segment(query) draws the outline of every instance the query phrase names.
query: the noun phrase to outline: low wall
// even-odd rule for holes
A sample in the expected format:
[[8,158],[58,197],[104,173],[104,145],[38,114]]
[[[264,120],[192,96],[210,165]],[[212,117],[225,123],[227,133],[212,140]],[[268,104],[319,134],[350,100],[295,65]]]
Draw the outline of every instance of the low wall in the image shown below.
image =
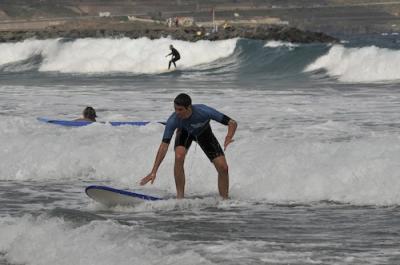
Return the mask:
[[58,26],[66,23],[66,21],[64,20],[56,20],[36,21],[30,21],[26,20],[28,21],[19,21],[5,22],[1,21],[0,24],[0,31],[24,30],[39,30],[48,28],[54,26]]

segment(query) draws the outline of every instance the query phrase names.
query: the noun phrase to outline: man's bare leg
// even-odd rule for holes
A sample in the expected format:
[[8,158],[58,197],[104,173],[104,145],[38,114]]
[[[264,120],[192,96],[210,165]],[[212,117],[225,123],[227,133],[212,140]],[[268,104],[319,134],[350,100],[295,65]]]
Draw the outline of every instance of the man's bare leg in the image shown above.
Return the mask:
[[212,161],[218,173],[218,187],[220,196],[224,199],[228,199],[229,191],[229,177],[228,166],[226,161],[225,156],[219,156]]
[[184,163],[187,150],[184,146],[177,146],[175,149],[175,159],[174,172],[176,187],[177,195],[177,199],[181,199],[184,198],[185,178],[184,167]]

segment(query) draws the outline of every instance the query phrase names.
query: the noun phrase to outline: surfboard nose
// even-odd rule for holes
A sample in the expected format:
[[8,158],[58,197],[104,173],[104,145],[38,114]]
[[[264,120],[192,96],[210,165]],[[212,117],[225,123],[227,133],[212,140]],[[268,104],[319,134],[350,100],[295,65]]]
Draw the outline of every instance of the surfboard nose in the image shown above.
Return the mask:
[[136,205],[145,201],[151,201],[162,200],[162,198],[157,197],[125,190],[117,189],[111,187],[103,186],[92,185],[85,188],[85,192],[89,197],[98,202],[109,207],[118,205],[125,206],[132,206]]

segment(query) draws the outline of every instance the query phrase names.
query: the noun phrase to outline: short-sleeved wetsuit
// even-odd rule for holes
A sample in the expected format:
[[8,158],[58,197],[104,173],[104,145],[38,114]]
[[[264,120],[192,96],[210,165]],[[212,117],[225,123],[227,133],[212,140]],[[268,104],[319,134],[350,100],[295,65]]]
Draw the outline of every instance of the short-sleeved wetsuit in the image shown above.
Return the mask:
[[169,62],[168,69],[170,69],[171,63],[173,63],[176,69],[176,64],[175,62],[179,60],[180,60],[180,55],[178,51],[174,48],[171,48],[171,53],[168,55],[172,55],[172,57],[170,61]]
[[176,61],[180,59],[180,55],[179,53],[175,48],[171,48],[171,53],[169,54],[172,54],[172,60]]
[[183,146],[188,150],[193,140],[197,142],[210,160],[211,161],[219,156],[224,155],[224,153],[221,147],[211,129],[210,124],[210,120],[213,120],[225,125],[228,125],[230,118],[214,109],[202,104],[194,104],[192,107],[192,115],[186,119],[179,118],[175,112],[171,115],[167,121],[162,141],[169,144],[175,130],[178,129],[175,140],[175,148],[178,146]]

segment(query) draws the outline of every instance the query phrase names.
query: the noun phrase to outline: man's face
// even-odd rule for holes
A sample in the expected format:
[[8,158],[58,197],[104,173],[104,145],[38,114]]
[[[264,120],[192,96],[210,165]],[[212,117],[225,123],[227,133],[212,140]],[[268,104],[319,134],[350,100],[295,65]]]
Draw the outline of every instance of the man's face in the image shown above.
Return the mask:
[[185,119],[189,118],[192,112],[191,110],[191,106],[187,107],[181,106],[174,104],[175,112],[179,118],[184,119]]

